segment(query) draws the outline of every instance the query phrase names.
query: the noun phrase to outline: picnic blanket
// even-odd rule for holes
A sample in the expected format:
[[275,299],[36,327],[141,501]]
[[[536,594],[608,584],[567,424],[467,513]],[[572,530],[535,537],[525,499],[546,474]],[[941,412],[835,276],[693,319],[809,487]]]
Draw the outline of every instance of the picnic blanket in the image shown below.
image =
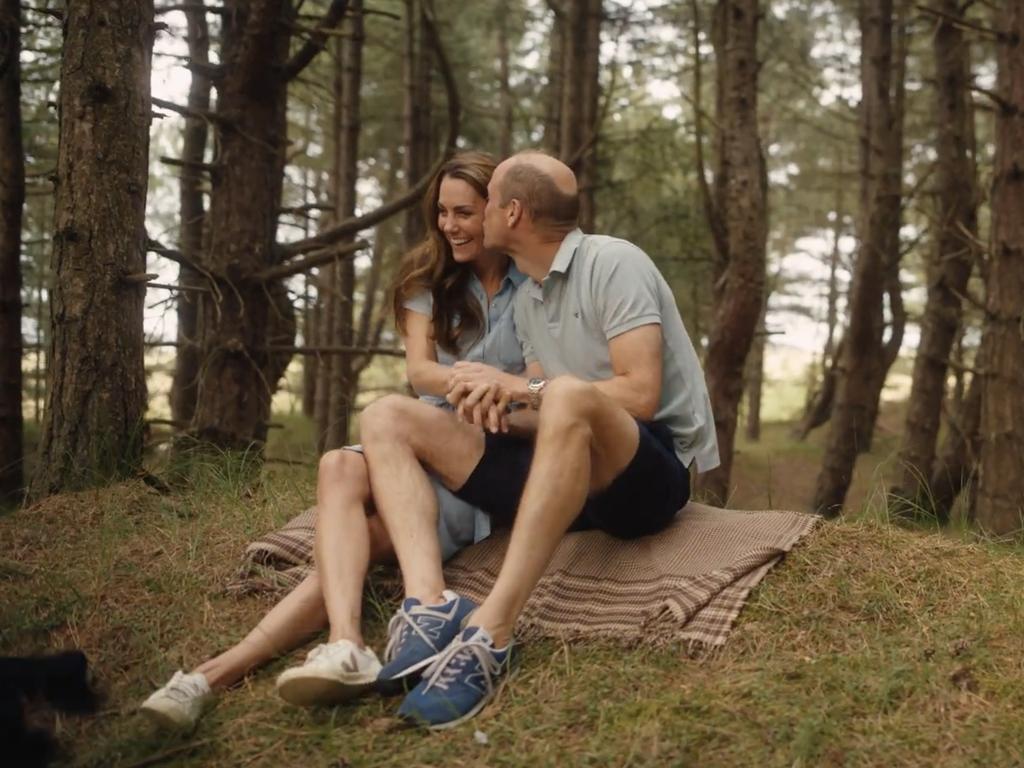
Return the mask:
[[[567,533],[526,606],[515,631],[520,638],[556,637],[565,639],[603,637],[626,643],[657,645],[686,641],[699,646],[716,647],[725,643],[734,622],[753,587],[820,520],[816,516],[793,512],[727,510],[690,502],[667,529],[655,535],[625,542],[597,531]],[[241,591],[294,588],[311,570],[315,509],[309,509],[246,549],[245,563],[234,588]],[[444,568],[448,587],[479,601],[488,593],[500,568],[509,533],[501,531],[456,555]]]

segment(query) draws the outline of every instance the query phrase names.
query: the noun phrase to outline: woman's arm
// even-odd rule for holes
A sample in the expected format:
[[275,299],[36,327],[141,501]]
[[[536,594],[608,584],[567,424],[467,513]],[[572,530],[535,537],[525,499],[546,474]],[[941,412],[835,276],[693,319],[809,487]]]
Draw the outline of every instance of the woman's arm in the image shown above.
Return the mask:
[[437,362],[435,342],[432,337],[432,322],[429,316],[413,310],[405,310],[405,327],[406,333],[403,337],[406,353],[407,378],[416,392],[421,395],[433,395],[443,397],[448,393],[448,381],[451,369]]

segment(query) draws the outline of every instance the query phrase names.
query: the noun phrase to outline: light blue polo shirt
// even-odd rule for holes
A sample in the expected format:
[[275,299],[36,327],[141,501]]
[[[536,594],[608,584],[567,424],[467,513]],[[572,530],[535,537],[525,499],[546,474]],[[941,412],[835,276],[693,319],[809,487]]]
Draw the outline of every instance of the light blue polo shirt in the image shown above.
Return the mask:
[[650,258],[636,246],[624,240],[600,235],[585,235],[578,228],[565,237],[543,282],[526,281],[515,297],[515,323],[527,363],[538,361],[549,379],[565,373],[590,382],[613,378],[608,342],[618,335],[647,324],[661,325],[663,354],[661,397],[654,419],[671,428],[676,454],[685,467],[696,461],[698,472],[705,472],[719,465],[718,445],[710,401],[699,360],[682,320],[670,288]]
[[[454,355],[435,344],[436,360],[442,365],[451,366],[457,361],[481,362],[511,373],[521,373],[525,367],[522,349],[514,326],[514,298],[517,288],[527,279],[510,261],[508,271],[503,279],[498,291],[489,302],[483,285],[475,274],[471,274],[468,287],[480,305],[484,322],[482,333],[475,338],[463,339],[459,355]],[[432,318],[433,312],[433,299],[430,291],[423,291],[409,298],[403,305],[407,309]],[[421,394],[420,399],[438,405],[447,405],[443,397]]]

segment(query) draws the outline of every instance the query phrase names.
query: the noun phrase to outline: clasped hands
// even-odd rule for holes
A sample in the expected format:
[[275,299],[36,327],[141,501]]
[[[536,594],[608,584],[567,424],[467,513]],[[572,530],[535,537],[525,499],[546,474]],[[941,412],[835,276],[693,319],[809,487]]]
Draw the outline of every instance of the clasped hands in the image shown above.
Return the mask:
[[518,380],[515,376],[483,363],[459,361],[452,366],[448,381],[447,402],[453,406],[460,420],[472,423],[493,433],[508,432],[508,407],[512,399],[512,389]]

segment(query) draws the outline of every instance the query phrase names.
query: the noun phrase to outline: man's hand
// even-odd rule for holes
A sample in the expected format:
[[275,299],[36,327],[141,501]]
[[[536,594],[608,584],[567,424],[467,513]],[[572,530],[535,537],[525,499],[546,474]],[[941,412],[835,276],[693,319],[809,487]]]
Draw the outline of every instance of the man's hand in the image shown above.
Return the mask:
[[496,381],[485,381],[473,387],[464,382],[456,384],[447,397],[448,402],[454,406],[460,419],[474,424],[493,433],[508,431],[507,410],[511,397],[511,392]]

